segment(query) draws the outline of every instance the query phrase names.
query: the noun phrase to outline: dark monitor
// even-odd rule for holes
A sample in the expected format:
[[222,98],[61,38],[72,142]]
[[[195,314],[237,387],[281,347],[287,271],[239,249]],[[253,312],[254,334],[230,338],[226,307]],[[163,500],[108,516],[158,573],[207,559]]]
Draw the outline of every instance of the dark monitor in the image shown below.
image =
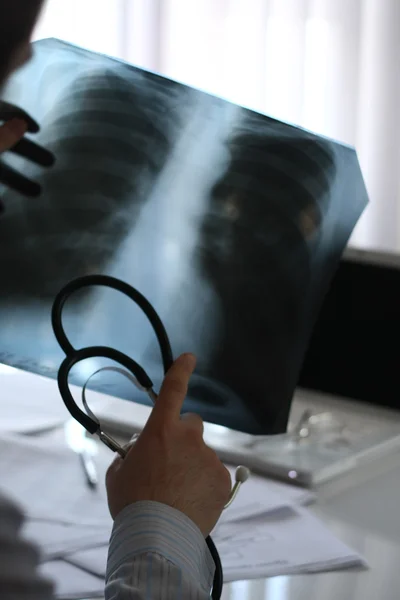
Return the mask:
[[[2,198],[6,210],[0,221],[0,361],[54,378],[63,356],[55,341],[49,320],[53,296],[71,279],[89,273],[109,274],[127,281],[148,298],[159,313],[170,336],[174,354],[192,350],[199,356],[185,408],[199,412],[205,420],[251,433],[267,434],[285,431],[292,398],[314,321],[350,234],[368,201],[355,150],[116,60],[83,50],[53,39],[36,43],[33,61],[11,81],[5,99],[27,110],[42,126],[36,140],[56,154],[57,164],[47,171],[10,156],[9,161],[41,184],[43,191],[38,199],[28,199],[6,189]],[[159,352],[154,335],[140,311],[116,293],[100,288],[69,301],[66,328],[75,347],[104,344],[126,352],[146,369],[158,389],[163,377]],[[92,379],[93,389],[146,404],[148,399],[125,380],[106,373]],[[93,359],[74,370],[71,381],[80,385],[104,363]]]
[[300,377],[300,386],[377,405],[400,409],[399,377],[400,371],[400,259],[399,255],[362,250],[349,249],[341,262],[325,300],[313,334]]

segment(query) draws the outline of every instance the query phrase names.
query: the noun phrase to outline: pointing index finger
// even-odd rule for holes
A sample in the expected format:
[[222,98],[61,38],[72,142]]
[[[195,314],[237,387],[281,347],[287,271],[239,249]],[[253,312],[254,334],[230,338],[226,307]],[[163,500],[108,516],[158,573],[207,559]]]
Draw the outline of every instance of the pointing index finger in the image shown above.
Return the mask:
[[158,398],[151,414],[150,421],[157,419],[165,423],[168,422],[179,421],[182,407],[187,394],[189,381],[196,364],[196,357],[192,354],[183,354],[176,360],[167,373],[164,379]]

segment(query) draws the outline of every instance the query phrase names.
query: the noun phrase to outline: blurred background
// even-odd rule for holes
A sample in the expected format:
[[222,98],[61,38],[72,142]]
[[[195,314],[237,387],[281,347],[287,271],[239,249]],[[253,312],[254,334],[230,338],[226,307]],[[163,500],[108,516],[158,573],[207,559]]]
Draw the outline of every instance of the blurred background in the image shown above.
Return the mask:
[[351,241],[352,246],[398,252],[400,248],[400,0],[70,0],[66,3],[49,0],[35,33],[35,38],[56,37],[122,59],[274,117],[303,127],[356,147],[372,203],[358,224]]

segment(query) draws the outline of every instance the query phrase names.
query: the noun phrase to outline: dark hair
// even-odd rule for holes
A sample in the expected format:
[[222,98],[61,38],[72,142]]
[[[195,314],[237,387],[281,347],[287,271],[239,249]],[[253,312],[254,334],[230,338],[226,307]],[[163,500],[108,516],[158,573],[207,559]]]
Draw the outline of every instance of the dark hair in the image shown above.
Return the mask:
[[6,77],[12,61],[13,55],[20,45],[29,40],[44,0],[0,0],[0,85],[2,85]]

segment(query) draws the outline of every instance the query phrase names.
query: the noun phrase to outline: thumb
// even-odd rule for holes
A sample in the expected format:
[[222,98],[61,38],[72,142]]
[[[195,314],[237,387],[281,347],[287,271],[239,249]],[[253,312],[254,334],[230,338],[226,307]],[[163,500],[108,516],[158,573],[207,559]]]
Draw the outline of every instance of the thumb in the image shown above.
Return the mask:
[[189,381],[196,364],[196,359],[194,355],[189,353],[181,355],[170,368],[165,377],[158,397],[149,419],[150,423],[158,422],[167,423],[178,422],[183,404],[187,394]]

